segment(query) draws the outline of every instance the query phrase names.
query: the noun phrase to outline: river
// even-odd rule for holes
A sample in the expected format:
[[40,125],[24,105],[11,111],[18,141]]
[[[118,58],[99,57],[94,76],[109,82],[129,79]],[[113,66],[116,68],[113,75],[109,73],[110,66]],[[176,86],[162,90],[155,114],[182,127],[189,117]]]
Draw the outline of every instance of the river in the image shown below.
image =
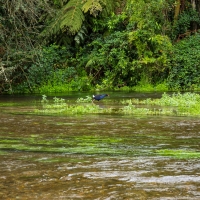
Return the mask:
[[[54,115],[32,114],[33,110],[37,107],[41,99],[41,95],[26,96],[22,95],[1,95],[0,101],[0,199],[4,200],[21,199],[65,199],[108,200],[115,199],[151,200],[195,200],[200,199],[200,161],[198,157],[193,156],[192,152],[200,152],[200,119],[196,117],[138,116],[131,115],[109,114],[63,115]],[[96,103],[103,109],[107,107],[116,107],[120,99],[156,97],[160,97],[162,93],[111,92],[108,98]],[[79,97],[89,95],[85,93],[70,93],[57,95],[73,103]]]

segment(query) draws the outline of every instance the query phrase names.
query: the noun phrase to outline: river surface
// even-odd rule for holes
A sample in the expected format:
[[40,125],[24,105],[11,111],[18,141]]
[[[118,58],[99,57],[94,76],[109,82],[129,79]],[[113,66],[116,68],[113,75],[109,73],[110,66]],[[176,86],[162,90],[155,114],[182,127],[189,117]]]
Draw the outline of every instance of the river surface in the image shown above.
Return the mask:
[[[21,199],[57,199],[116,200],[200,200],[200,159],[189,152],[200,152],[200,118],[156,116],[140,116],[111,114],[61,115],[34,115],[28,113],[38,106],[41,96],[5,96],[1,95],[0,101],[0,199],[4,200]],[[95,103],[101,107],[115,107],[120,99],[160,97],[162,93],[138,93],[112,92],[108,98]],[[79,97],[85,97],[88,93],[68,93],[59,96],[73,103]]]

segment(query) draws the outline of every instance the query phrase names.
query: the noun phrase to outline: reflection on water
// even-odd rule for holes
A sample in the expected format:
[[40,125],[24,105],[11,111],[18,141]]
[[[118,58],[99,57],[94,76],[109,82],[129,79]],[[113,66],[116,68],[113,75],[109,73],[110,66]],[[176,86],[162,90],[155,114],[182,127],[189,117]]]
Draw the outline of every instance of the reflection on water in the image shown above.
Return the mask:
[[[22,109],[22,106],[14,107],[1,108],[0,120],[0,199],[103,199],[125,199],[144,200],[148,199],[161,200],[173,199],[188,200],[195,200],[200,199],[200,166],[199,157],[190,157],[189,151],[199,153],[200,134],[200,120],[197,118],[176,117],[172,118],[164,117],[142,117],[110,115],[91,115],[75,117],[71,116],[46,116],[20,115],[8,114],[13,110]],[[189,154],[188,157],[181,156],[173,154],[160,154],[159,150],[182,150],[184,154]],[[32,109],[34,105],[24,106],[23,109]]]

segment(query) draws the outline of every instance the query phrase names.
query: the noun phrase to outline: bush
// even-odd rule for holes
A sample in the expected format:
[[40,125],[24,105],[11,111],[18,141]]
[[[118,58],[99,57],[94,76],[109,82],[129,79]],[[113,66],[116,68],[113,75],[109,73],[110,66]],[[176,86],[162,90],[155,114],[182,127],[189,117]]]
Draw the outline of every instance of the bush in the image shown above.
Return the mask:
[[194,23],[199,24],[200,22],[200,17],[197,11],[196,11],[192,8],[190,8],[186,10],[182,12],[181,12],[176,23],[174,25],[172,33],[172,38],[173,40],[176,39],[179,34],[183,34],[190,30],[191,30],[191,25]]
[[174,47],[173,51],[171,55],[171,63],[169,75],[168,80],[169,87],[172,89],[192,89],[196,87],[200,86],[200,34],[198,33],[185,39],[174,45]]
[[24,66],[23,69],[22,80],[26,80],[14,87],[14,91],[19,93],[38,92],[39,88],[42,86],[49,86],[51,91],[52,88],[50,87],[65,84],[70,81],[73,76],[77,73],[74,67],[69,67],[68,64],[68,59],[71,55],[69,49],[55,45],[52,45],[48,47],[43,47],[39,56],[38,61],[34,63],[29,66]]

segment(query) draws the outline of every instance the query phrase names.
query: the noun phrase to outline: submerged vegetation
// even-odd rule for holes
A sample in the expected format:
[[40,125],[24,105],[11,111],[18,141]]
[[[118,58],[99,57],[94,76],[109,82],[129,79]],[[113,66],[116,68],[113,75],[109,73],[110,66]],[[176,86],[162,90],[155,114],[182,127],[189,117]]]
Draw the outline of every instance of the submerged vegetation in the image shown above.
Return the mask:
[[[135,143],[135,138],[129,138],[127,144],[127,137],[123,137],[93,135],[81,135],[74,136],[60,135],[54,139],[46,137],[42,134],[36,134],[31,136],[21,137],[6,137],[6,139],[0,138],[0,155],[4,155],[8,154],[7,150],[12,151],[33,152],[58,153],[77,154],[96,155],[121,156],[138,156],[142,154],[142,156],[146,155],[151,156],[157,155],[161,156],[170,157],[178,159],[196,159],[200,158],[200,152],[194,150],[178,149],[160,149],[154,150],[145,146],[145,149],[142,149],[139,145]],[[62,157],[55,160],[48,159],[50,160],[37,160],[43,162],[66,162],[66,160]],[[146,137],[143,135],[134,135],[137,137]],[[154,136],[156,141],[161,136]],[[170,135],[168,139],[166,136],[165,140],[171,140]]]
[[119,108],[113,108],[109,106],[102,108],[96,104],[92,102],[92,98],[90,96],[86,96],[86,98],[78,98],[75,104],[69,102],[67,104],[64,99],[54,97],[52,104],[47,100],[47,96],[43,95],[41,102],[42,104],[42,109],[36,109],[34,113],[53,114],[60,114],[58,113],[67,114],[84,114],[113,113],[135,115],[159,115],[182,116],[200,116],[200,95],[195,93],[191,93],[175,93],[171,94],[163,93],[162,97],[158,99],[154,99],[148,98],[144,100],[135,99],[123,100],[118,101]]
[[175,150],[171,149],[160,149],[162,150],[157,150],[156,153],[162,156],[166,156],[173,157],[177,159],[188,159],[193,158],[195,159],[200,158],[200,152],[189,150],[184,150],[180,149],[182,150],[173,149]]

